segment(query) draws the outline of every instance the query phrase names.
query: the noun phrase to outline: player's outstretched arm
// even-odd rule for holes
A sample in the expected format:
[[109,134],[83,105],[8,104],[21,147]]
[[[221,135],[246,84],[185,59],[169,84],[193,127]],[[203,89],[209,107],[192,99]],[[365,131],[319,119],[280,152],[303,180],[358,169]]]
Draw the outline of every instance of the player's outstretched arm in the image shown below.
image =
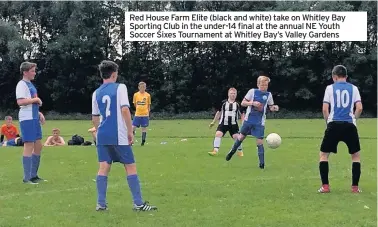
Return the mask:
[[53,146],[55,145],[51,145],[51,142],[53,138],[52,136],[49,136],[46,141],[45,140],[44,146]]
[[220,116],[220,111],[217,111],[215,115],[213,120],[212,121],[209,126],[211,128],[215,123],[215,121],[219,120]]

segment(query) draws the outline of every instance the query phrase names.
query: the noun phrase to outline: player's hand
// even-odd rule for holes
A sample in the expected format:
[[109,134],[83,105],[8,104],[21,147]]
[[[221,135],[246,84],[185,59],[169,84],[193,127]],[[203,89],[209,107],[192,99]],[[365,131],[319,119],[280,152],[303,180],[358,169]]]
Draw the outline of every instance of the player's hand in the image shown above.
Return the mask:
[[279,111],[279,106],[278,105],[274,105],[271,107],[271,111],[275,111],[273,112],[278,111]]
[[39,113],[39,118],[40,122],[42,125],[45,124],[45,118],[43,114],[41,113]]
[[34,99],[34,103],[36,103],[40,106],[42,106],[42,102],[40,98],[36,97]]
[[212,128],[214,125],[215,124],[214,121],[209,124],[209,128]]
[[262,103],[258,102],[259,101],[254,101],[253,103],[252,101],[252,106],[257,110],[261,112],[263,111],[263,107]]
[[132,145],[133,145],[134,141],[134,135],[132,131],[130,132],[128,132],[128,136],[129,144]]

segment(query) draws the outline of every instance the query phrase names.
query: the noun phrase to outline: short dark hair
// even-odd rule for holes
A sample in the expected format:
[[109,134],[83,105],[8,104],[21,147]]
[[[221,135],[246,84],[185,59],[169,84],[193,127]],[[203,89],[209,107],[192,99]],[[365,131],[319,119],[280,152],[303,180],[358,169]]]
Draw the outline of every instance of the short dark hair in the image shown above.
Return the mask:
[[20,66],[20,72],[22,76],[23,74],[23,73],[28,71],[33,68],[37,67],[37,64],[36,63],[26,62],[22,62]]
[[105,79],[109,79],[111,77],[112,73],[117,72],[119,67],[116,63],[112,61],[105,60],[100,63],[99,68],[101,78]]
[[347,78],[347,70],[345,66],[341,65],[338,65],[334,67],[332,71],[332,76],[336,76],[345,78],[346,76]]

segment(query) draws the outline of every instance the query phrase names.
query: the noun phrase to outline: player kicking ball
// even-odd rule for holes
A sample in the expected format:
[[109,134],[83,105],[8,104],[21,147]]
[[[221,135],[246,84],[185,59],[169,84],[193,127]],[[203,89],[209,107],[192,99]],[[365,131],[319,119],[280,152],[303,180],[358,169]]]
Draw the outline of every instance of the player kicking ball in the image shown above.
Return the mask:
[[278,111],[279,107],[274,104],[273,98],[271,93],[267,91],[270,80],[267,76],[263,75],[258,77],[257,82],[258,89],[250,89],[243,100],[241,105],[247,107],[246,115],[241,128],[240,133],[238,137],[233,146],[227,155],[225,160],[229,161],[248,134],[256,137],[257,150],[259,161],[259,168],[263,169],[265,168],[264,149],[263,142],[265,126],[265,120],[267,107],[269,107],[270,111]]
[[113,162],[119,162],[123,164],[127,174],[126,178],[133,198],[134,206],[134,210],[139,211],[144,211],[157,210],[156,206],[149,205],[148,202],[143,201],[141,193],[141,189],[133,153],[131,146],[133,142],[133,135],[129,101],[127,89],[125,84],[116,83],[118,75],[118,65],[111,61],[102,61],[99,67],[100,75],[103,80],[103,84],[93,93],[92,100],[92,120],[97,132],[97,149],[99,164],[98,174],[96,180],[98,197],[96,211],[103,211],[108,209],[106,199],[108,176],[111,166]]
[[[233,139],[236,140],[238,136],[239,132],[238,119],[240,115],[243,120],[244,118],[244,114],[241,114],[240,105],[235,101],[237,96],[237,90],[234,88],[230,88],[228,91],[228,99],[223,101],[220,107],[218,107],[217,111],[213,120],[209,126],[210,128],[214,126],[216,120],[220,120],[216,131],[214,140],[213,145],[213,151],[207,153],[212,156],[217,156],[220,146],[222,137],[228,132]],[[243,157],[242,145],[238,149],[238,155]]]
[[[341,65],[336,65],[332,71],[332,77],[334,84],[327,86],[324,97],[322,110],[324,118],[327,123],[327,127],[325,131],[320,150],[320,155],[319,168],[322,185],[318,192],[322,193],[326,193],[330,192],[328,175],[329,171],[329,165],[328,160],[330,153],[337,153],[337,146],[340,141],[346,143],[352,160],[352,183],[351,190],[353,193],[357,193],[361,192],[358,185],[361,173],[360,154],[360,144],[358,132],[356,125],[356,120],[360,117],[363,108],[361,101],[360,93],[357,87],[350,83],[346,82],[347,76],[347,69]],[[355,109],[353,114],[354,107]]]

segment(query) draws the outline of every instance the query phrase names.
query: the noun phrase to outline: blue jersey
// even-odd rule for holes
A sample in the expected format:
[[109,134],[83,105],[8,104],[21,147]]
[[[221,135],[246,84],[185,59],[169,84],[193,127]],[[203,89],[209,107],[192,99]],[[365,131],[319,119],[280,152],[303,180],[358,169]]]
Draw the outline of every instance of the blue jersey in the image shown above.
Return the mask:
[[[16,87],[16,99],[33,98],[38,97],[37,95],[37,91],[34,85],[29,81],[28,81],[23,80],[19,81]],[[19,121],[31,120],[35,119],[33,120],[39,119],[39,106],[36,102],[32,104],[27,105],[23,106],[20,106],[19,117]]]
[[262,112],[257,110],[256,108],[252,106],[248,106],[246,113],[245,120],[247,122],[256,125],[260,125],[264,126],[265,124],[266,112],[267,106],[275,105],[274,104],[273,98],[271,93],[267,91],[261,91],[258,89],[250,89],[246,95],[244,99],[248,101],[256,101],[260,102],[263,106],[263,110]]
[[98,129],[97,134],[97,145],[129,145],[129,143],[127,135],[128,133],[125,121],[123,118],[121,111],[122,107],[126,106],[129,107],[129,102],[127,89],[125,84],[113,83],[105,83],[98,88],[93,94],[92,99],[92,115],[96,116],[100,116],[101,122]]
[[331,110],[327,122],[338,121],[344,121],[356,124],[356,120],[353,111],[356,102],[361,102],[361,99],[359,91],[357,87],[347,82],[336,82],[333,84],[326,87],[323,103],[329,103]]

